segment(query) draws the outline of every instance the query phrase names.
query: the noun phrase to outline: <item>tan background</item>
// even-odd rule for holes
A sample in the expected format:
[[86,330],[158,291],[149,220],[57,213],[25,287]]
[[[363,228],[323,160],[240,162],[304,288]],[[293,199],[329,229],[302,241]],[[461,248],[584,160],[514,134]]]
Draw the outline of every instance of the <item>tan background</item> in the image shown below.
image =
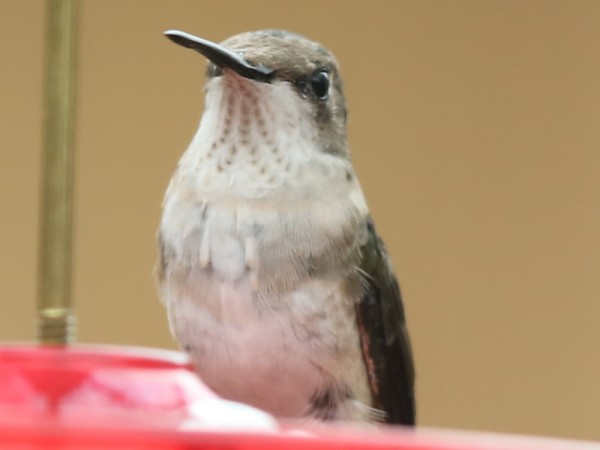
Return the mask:
[[[79,316],[79,341],[173,347],[150,274],[155,256],[154,238],[162,194],[178,158],[193,135],[201,113],[204,61],[199,55],[172,45],[160,32],[176,27],[218,41],[238,32],[269,27],[289,29],[319,40],[334,51],[342,65],[351,116],[350,135],[355,164],[379,229],[388,244],[404,291],[418,370],[419,420],[424,425],[600,439],[600,1],[296,1],[287,3],[270,1],[90,0],[82,1],[77,126],[75,268],[75,294]],[[44,4],[41,0],[0,0],[0,203],[2,210],[0,225],[0,340],[32,340],[41,123]]]

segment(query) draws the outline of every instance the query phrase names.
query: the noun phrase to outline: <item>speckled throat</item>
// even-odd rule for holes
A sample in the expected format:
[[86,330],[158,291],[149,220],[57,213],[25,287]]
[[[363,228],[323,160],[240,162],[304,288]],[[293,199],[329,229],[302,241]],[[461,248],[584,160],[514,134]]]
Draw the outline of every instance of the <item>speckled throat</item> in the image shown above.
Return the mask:
[[182,160],[180,166],[198,178],[198,188],[206,192],[228,190],[235,190],[245,197],[260,197],[267,191],[280,187],[287,181],[298,176],[306,162],[319,155],[314,128],[311,124],[309,106],[304,103],[289,83],[277,82],[270,84],[257,83],[246,79],[226,69],[224,75],[211,79],[206,86],[206,107],[199,129]]

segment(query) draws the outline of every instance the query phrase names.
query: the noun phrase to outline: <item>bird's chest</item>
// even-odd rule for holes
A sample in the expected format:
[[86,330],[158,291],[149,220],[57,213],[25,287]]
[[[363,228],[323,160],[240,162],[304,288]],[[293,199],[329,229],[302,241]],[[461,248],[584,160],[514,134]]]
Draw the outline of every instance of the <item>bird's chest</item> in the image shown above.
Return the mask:
[[[324,374],[353,373],[351,365],[360,360],[354,315],[354,306],[358,292],[352,293],[352,275],[354,268],[346,260],[357,242],[356,223],[360,212],[340,202],[317,202],[307,205],[229,200],[212,201],[189,195],[181,195],[166,201],[160,232],[163,250],[163,271],[162,290],[169,312],[171,327],[181,345],[189,351],[204,379],[222,395],[288,414],[296,414],[307,405],[312,395],[328,382]],[[270,402],[286,401],[285,405],[260,404],[268,389]]]
[[360,242],[359,224],[364,218],[366,208],[358,185],[336,183],[341,192],[332,189],[314,190],[301,180],[289,191],[280,189],[276,196],[249,199],[239,195],[201,194],[199,190],[184,183],[172,184],[166,197],[160,229],[162,256],[162,293],[168,308],[171,328],[181,346],[189,351],[203,379],[222,396],[249,403],[283,415],[297,415],[310,406],[311,397],[331,384],[349,384],[361,399],[367,399],[354,312],[359,290],[355,267],[350,259]]
[[315,193],[294,196],[279,192],[274,198],[242,198],[238,195],[218,195],[202,193],[183,183],[171,187],[166,197],[160,229],[163,270],[166,276],[165,281],[186,284],[202,283],[209,297],[215,297],[212,288],[231,289],[249,291],[257,304],[271,308],[283,307],[281,300],[283,294],[314,278],[336,274],[343,278],[349,255],[360,243],[357,231],[364,216],[360,203],[351,194],[338,196]]

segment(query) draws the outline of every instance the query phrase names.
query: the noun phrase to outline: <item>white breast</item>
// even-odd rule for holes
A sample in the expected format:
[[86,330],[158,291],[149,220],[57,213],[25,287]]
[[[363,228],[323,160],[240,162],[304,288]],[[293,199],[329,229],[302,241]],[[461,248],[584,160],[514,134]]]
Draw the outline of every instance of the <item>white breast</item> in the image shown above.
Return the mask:
[[[295,198],[286,203],[264,199],[250,201],[230,199],[212,202],[183,193],[167,199],[160,232],[173,257],[168,261],[162,288],[168,308],[172,330],[180,344],[189,350],[203,379],[222,396],[251,404],[281,416],[299,416],[306,412],[315,393],[341,376],[351,387],[356,397],[367,405],[370,400],[355,324],[354,305],[357,298],[347,297],[344,281],[353,267],[338,267],[337,251],[344,252],[341,236],[350,234],[364,214],[350,195],[344,201],[324,195],[324,201],[304,204]],[[325,272],[312,275],[308,274],[311,257]]]

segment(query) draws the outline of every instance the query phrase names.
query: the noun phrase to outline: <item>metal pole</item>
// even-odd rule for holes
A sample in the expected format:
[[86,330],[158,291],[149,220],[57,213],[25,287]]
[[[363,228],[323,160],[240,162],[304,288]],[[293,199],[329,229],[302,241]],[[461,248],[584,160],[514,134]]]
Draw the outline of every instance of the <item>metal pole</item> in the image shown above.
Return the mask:
[[45,115],[44,155],[42,167],[41,204],[37,303],[38,325],[38,341],[47,344],[65,344],[71,341],[74,322],[71,301],[72,218],[73,150],[74,85],[76,48],[76,0],[47,0]]

